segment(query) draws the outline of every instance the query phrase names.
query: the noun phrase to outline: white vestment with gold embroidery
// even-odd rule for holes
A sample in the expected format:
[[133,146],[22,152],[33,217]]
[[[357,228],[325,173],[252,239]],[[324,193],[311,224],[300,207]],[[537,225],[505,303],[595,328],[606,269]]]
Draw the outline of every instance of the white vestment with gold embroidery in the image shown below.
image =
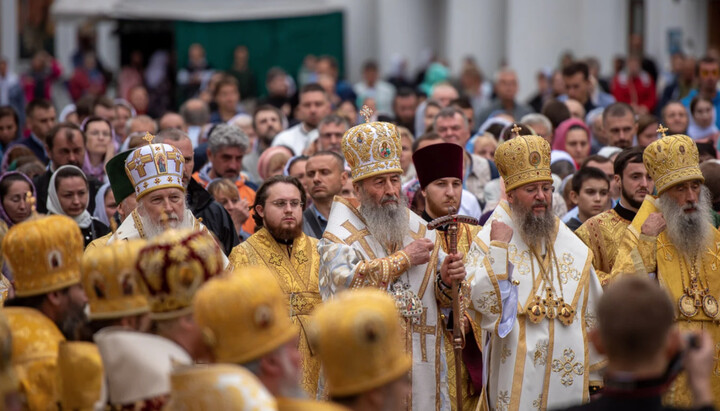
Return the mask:
[[[599,384],[602,380],[597,372],[603,364],[602,359],[588,342],[587,332],[595,325],[595,304],[603,292],[592,265],[592,253],[567,227],[556,218],[556,233],[553,244],[556,261],[544,257],[546,270],[552,269],[552,283],[558,297],[563,296],[564,301],[576,309],[571,325],[565,325],[557,319],[544,318],[538,323],[531,322],[526,311],[536,295],[545,298],[540,265],[523,241],[516,224],[512,220],[508,202],[502,201],[478,235],[482,242],[491,245],[491,253],[478,276],[490,275],[506,279],[506,260],[513,266],[512,279],[520,282],[517,288],[518,303],[516,320],[508,334],[503,338],[483,323],[483,328],[490,332],[488,347],[484,352],[487,398],[491,410],[541,410],[589,401],[588,388],[591,381]],[[491,222],[495,220],[501,221],[513,228],[514,234],[504,253],[492,253],[500,249],[495,242],[490,241]],[[477,309],[486,306],[486,291],[475,287],[476,278],[470,278],[472,306]],[[547,254],[544,244],[542,254]]]
[[[411,351],[413,357],[412,376],[412,410],[451,410],[446,379],[447,369],[438,304],[435,297],[435,281],[442,255],[437,255],[442,252],[437,249],[433,251],[435,267],[424,265],[411,267],[409,271],[401,275],[401,280],[410,283],[411,289],[420,297],[425,308],[424,320],[426,324],[408,325],[412,328],[411,345],[406,347]],[[358,211],[350,205],[336,200],[333,204],[324,237],[319,241],[318,250],[321,258],[319,275],[320,293],[324,300],[331,298],[335,294],[350,287],[355,275],[356,266],[361,262],[390,256],[383,247],[379,244],[369,232]],[[413,213],[409,213],[409,226],[411,231],[404,237],[403,246],[408,245],[417,238],[426,237],[435,243],[435,232],[426,229],[425,222]],[[406,336],[408,324],[406,320]]]

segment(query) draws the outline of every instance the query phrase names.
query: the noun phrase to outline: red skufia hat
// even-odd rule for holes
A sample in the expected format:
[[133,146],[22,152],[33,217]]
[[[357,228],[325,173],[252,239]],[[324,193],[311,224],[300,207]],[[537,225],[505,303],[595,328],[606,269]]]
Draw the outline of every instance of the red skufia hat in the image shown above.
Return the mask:
[[463,180],[463,149],[459,145],[452,143],[441,143],[430,145],[416,151],[413,155],[413,160],[420,185],[423,189],[429,184],[434,181],[441,178],[454,177]]

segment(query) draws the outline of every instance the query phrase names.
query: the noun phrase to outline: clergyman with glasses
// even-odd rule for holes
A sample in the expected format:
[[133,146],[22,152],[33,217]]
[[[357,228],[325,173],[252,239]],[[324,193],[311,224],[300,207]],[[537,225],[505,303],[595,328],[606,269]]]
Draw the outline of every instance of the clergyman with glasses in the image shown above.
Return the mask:
[[302,375],[301,385],[311,399],[316,397],[320,367],[317,357],[312,357],[305,331],[309,315],[316,306],[321,303],[318,280],[319,256],[317,249],[317,239],[310,237],[303,233],[303,208],[306,201],[306,194],[300,182],[295,177],[278,175],[269,178],[258,189],[253,206],[253,215],[257,228],[254,234],[245,241],[234,248],[229,258],[231,269],[259,265],[266,266],[271,270],[288,299],[291,318],[300,330],[299,352],[302,356],[301,361]]

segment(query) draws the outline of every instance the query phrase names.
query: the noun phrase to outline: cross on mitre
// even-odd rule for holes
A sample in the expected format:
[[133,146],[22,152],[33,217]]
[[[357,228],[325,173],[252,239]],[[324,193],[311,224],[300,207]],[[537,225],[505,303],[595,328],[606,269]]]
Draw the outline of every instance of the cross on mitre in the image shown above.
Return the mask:
[[516,137],[520,137],[520,133],[522,129],[516,124],[514,124],[512,129],[511,130],[514,134],[515,132]]
[[666,133],[668,130],[669,129],[665,127],[661,124],[659,124],[659,126],[657,130],[656,131],[657,133],[661,133],[662,135],[662,137],[667,137],[666,134]]
[[370,122],[373,112],[367,105],[364,105],[361,110],[360,113],[365,119],[365,122]]
[[143,138],[144,140],[148,142],[148,144],[152,144],[153,139],[154,141],[154,137],[151,133],[147,132],[146,131],[146,135]]
[[[153,157],[149,154],[141,155],[142,148],[140,148],[135,150],[132,157],[131,161],[127,165],[127,169],[131,171],[136,170],[141,178],[146,176],[144,164],[148,163],[153,161]],[[148,133],[145,138],[149,135],[152,140],[153,137]]]

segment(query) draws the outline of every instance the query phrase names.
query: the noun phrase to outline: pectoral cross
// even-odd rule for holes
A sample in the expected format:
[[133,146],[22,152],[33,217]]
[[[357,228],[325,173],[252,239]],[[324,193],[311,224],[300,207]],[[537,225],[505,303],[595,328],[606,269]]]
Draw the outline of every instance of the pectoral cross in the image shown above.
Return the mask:
[[419,334],[420,340],[421,351],[422,361],[427,363],[427,350],[426,335],[435,335],[436,327],[427,325],[427,309],[425,309],[422,314],[420,318],[420,323],[412,325],[413,333]]
[[31,213],[34,213],[36,210],[36,199],[33,195],[31,191],[26,192],[26,203],[30,206],[31,210]]
[[559,303],[555,298],[551,288],[549,287],[546,289],[547,293],[546,298],[541,301],[546,308],[546,316],[548,319],[552,319],[556,318],[557,314],[556,308],[558,307]]

